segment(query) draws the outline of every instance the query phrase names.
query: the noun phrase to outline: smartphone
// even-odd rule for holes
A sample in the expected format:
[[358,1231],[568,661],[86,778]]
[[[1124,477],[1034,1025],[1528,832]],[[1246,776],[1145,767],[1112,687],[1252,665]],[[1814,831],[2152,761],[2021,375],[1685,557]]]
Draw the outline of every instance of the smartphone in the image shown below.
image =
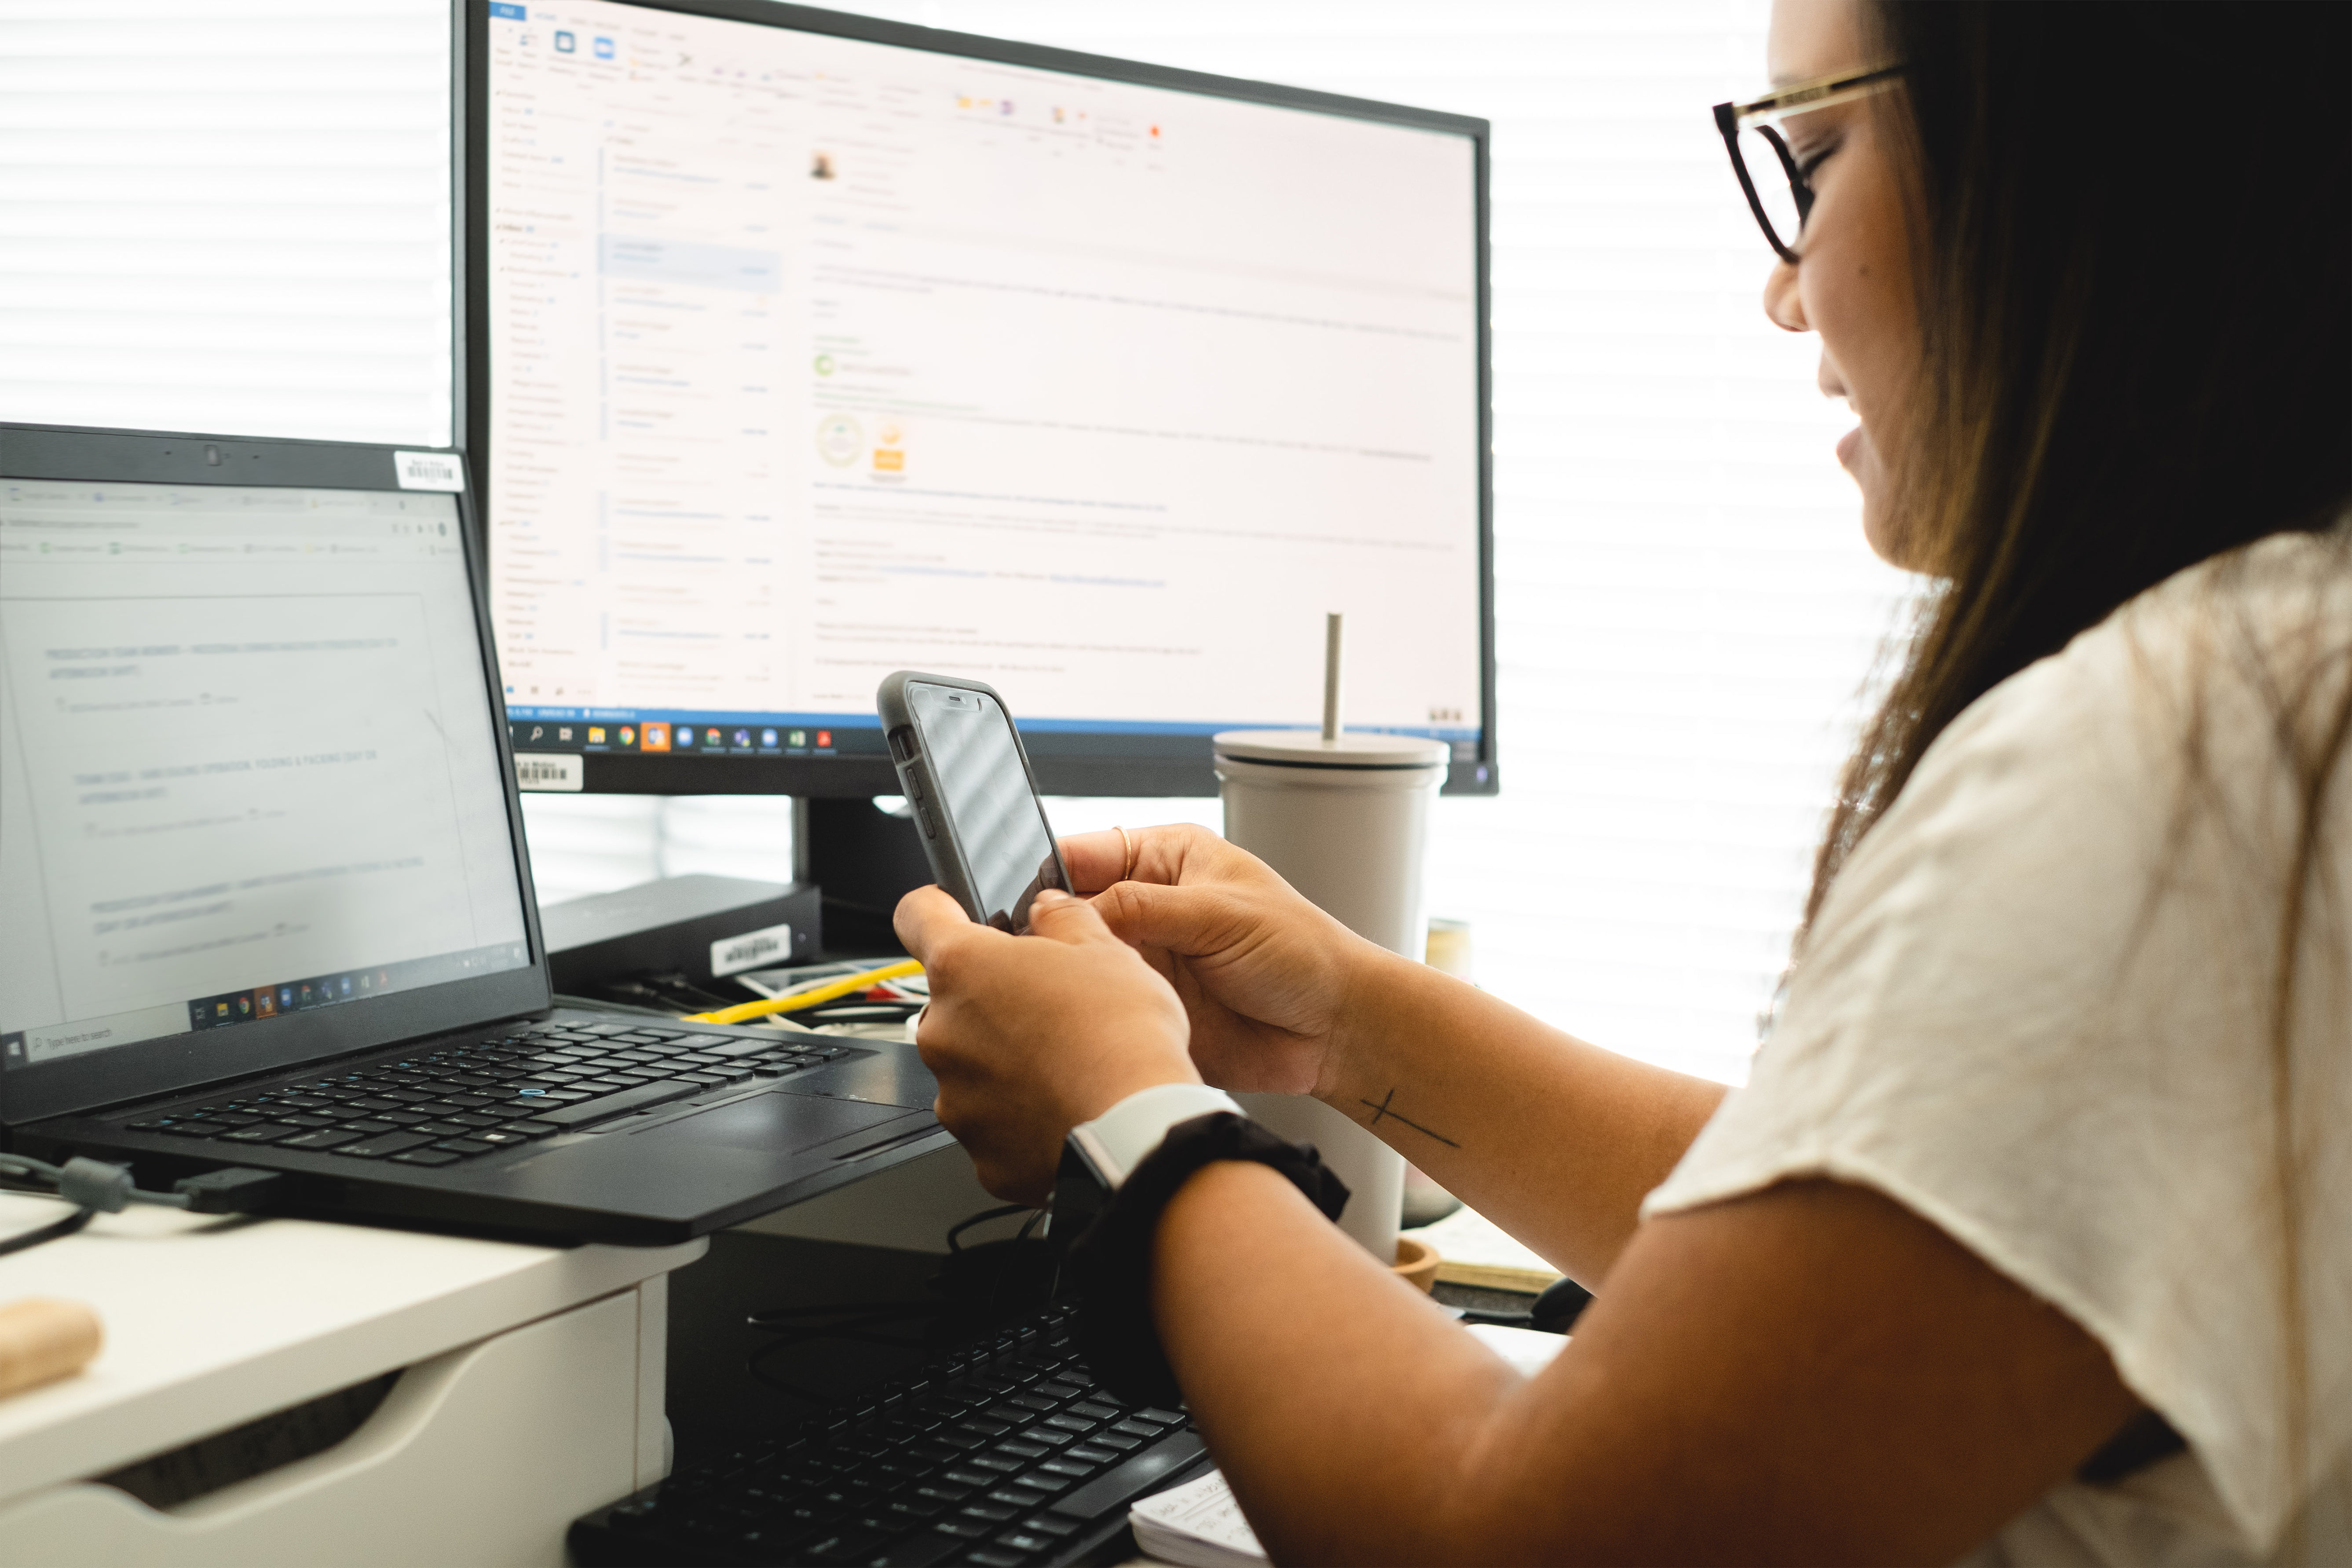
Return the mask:
[[1017,934],[1027,931],[1033,899],[1045,888],[1070,890],[1070,882],[1013,721],[995,689],[982,682],[902,670],[885,679],[877,693],[877,706],[894,763],[937,882],[961,903],[971,920]]

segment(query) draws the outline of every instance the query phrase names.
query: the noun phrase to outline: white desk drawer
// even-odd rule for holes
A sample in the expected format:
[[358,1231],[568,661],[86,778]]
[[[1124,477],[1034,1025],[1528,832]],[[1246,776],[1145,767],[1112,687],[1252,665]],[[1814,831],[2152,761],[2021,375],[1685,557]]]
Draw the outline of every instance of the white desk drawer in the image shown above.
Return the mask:
[[658,1363],[641,1370],[641,1355],[662,1355],[666,1279],[654,1281],[412,1365],[360,1429],[334,1447],[163,1511],[110,1487],[83,1481],[50,1488],[0,1510],[0,1566],[36,1568],[70,1562],[83,1568],[287,1568],[563,1563],[563,1531],[572,1517],[652,1482],[658,1473],[662,1383]]

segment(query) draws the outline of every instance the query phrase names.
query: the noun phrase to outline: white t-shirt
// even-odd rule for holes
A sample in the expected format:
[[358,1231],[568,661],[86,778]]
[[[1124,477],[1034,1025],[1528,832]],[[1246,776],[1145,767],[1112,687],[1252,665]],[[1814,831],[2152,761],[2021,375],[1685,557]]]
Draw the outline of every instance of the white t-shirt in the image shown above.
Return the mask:
[[2352,758],[2339,764],[2322,812],[2333,901],[2305,922],[2291,1041],[2308,1417],[2303,1479],[2291,1483],[2286,1394],[2290,1318],[2269,1015],[2296,806],[2266,684],[2291,683],[2324,643],[2340,683],[2352,648],[2352,574],[2343,528],[2327,537],[2284,536],[2178,575],[1982,697],[1937,739],[1892,806],[1846,863],[1811,931],[1772,1039],[1643,1212],[1654,1215],[1757,1191],[1784,1178],[1821,1174],[1876,1189],[1918,1214],[2081,1325],[2106,1348],[2125,1383],[2170,1423],[2189,1447],[2112,1486],[2058,1485],[1969,1555],[1969,1564],[2217,1564],[2294,1559],[2287,1524],[2300,1515],[2301,1562],[2352,1563]]

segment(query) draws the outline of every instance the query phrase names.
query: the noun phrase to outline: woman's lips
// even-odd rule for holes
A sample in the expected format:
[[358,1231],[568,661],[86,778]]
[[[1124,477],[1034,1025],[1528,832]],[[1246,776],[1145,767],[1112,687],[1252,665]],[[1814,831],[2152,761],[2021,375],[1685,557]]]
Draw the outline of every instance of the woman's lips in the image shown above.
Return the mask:
[[1859,424],[1839,439],[1835,448],[1836,456],[1842,466],[1851,472],[1855,470],[1860,447],[1864,438],[1864,427]]

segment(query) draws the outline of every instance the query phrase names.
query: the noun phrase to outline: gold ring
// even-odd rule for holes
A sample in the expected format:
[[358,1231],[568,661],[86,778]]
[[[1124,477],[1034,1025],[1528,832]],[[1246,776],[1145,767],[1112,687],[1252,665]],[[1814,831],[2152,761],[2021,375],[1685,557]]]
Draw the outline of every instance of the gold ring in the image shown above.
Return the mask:
[[1127,830],[1122,826],[1114,828],[1121,837],[1124,855],[1124,867],[1121,880],[1131,879],[1134,867],[1134,848]]

